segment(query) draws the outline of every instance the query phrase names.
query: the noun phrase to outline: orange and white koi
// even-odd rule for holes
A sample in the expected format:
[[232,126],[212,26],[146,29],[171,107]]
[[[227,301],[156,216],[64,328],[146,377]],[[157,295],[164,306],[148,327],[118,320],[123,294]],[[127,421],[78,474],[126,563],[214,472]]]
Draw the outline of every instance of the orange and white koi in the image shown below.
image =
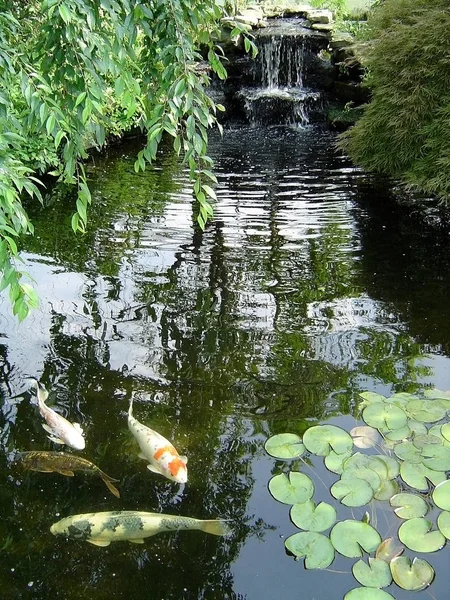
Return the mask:
[[132,414],[132,401],[131,399],[128,414],[128,426],[130,431],[138,443],[141,451],[138,456],[148,461],[147,468],[151,471],[162,475],[170,480],[180,483],[187,483],[187,471],[186,464],[188,459],[184,456],[180,456],[174,446],[165,438],[155,431],[144,425],[135,419]]

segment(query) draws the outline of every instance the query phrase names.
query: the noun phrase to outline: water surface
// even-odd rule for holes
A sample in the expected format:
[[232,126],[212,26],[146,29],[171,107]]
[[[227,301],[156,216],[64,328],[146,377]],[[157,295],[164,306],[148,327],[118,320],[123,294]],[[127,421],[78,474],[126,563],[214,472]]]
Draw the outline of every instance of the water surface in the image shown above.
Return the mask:
[[[284,539],[296,530],[289,520],[289,507],[273,501],[267,490],[268,479],[289,466],[266,456],[262,445],[269,435],[285,431],[302,432],[311,424],[328,421],[351,428],[360,391],[371,390],[385,394],[435,387],[450,389],[450,236],[440,208],[430,203],[395,202],[388,184],[371,180],[333,150],[334,136],[317,128],[240,129],[227,130],[223,139],[213,138],[211,146],[219,180],[214,218],[203,233],[194,227],[195,210],[184,170],[169,151],[162,152],[154,168],[136,175],[133,167],[137,140],[93,160],[88,169],[94,199],[88,234],[74,237],[69,228],[74,198],[61,187],[50,194],[45,208],[30,207],[37,234],[24,240],[23,255],[28,272],[35,277],[42,307],[19,326],[10,315],[7,299],[2,297],[0,323],[1,417],[0,498],[1,598],[65,599],[147,598],[151,600],[218,599],[341,600],[346,592],[357,585],[349,571],[352,560],[337,559],[328,572],[309,571],[284,553]],[[49,525],[68,514],[117,509],[138,509],[206,518],[231,518],[233,534],[224,540],[196,532],[169,533],[148,539],[143,547],[120,542],[105,548],[53,538]],[[100,479],[20,472],[12,463],[15,450],[56,449],[46,438],[26,376],[40,377],[63,414],[84,425],[87,441],[83,455],[120,480],[121,500],[112,497]],[[189,482],[183,487],[148,472],[127,429],[126,412],[133,397],[135,416],[173,441],[181,454],[188,454]],[[445,598],[450,587],[448,546],[437,555],[425,556],[437,570],[435,584],[421,594],[388,589],[397,599]],[[323,481],[316,487],[316,500],[330,500],[328,488],[334,480],[317,459],[310,468]],[[379,504],[377,522],[385,534],[400,524]]]

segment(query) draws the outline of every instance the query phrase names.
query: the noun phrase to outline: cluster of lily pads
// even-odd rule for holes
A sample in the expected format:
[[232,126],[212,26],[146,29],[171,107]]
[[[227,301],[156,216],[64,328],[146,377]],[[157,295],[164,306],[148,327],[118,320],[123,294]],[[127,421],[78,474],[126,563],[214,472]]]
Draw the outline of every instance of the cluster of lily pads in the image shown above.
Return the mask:
[[[330,488],[331,495],[347,507],[363,507],[375,500],[389,502],[395,513],[403,522],[397,530],[398,540],[393,537],[383,540],[366,513],[362,520],[348,519],[339,521],[335,506],[324,501],[316,505],[313,499],[315,488],[313,480],[304,473],[297,471],[275,475],[269,482],[269,491],[276,500],[292,506],[290,513],[292,523],[302,531],[292,535],[285,540],[286,549],[298,559],[304,558],[306,569],[324,569],[330,566],[337,552],[345,557],[359,559],[352,567],[353,576],[363,587],[353,589],[346,594],[344,600],[393,600],[393,596],[382,589],[395,582],[402,589],[416,591],[426,588],[434,579],[434,569],[426,560],[401,556],[405,547],[415,552],[427,553],[440,550],[450,538],[450,480],[446,480],[450,467],[450,423],[447,419],[450,409],[450,393],[429,389],[421,396],[399,392],[388,398],[372,392],[362,392],[359,408],[364,425],[355,427],[349,432],[334,425],[319,425],[308,428],[302,437],[292,433],[275,434],[265,442],[265,450],[276,459],[299,459],[306,453],[323,456],[326,468],[341,477]],[[440,510],[435,524],[425,517],[432,508]],[[369,556],[367,563],[363,558],[365,552]]]

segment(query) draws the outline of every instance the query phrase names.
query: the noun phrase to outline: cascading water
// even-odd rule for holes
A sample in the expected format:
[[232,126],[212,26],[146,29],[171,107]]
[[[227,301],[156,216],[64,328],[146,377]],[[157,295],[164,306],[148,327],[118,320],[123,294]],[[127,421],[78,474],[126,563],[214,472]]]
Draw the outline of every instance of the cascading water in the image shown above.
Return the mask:
[[311,66],[317,63],[320,49],[326,47],[327,41],[324,36],[312,35],[311,30],[304,28],[300,19],[281,19],[273,21],[271,25],[256,32],[255,39],[259,52],[253,66],[253,79],[250,85],[241,88],[239,94],[243,102],[246,115],[250,122],[256,124],[284,124],[304,126],[309,123],[311,114],[320,110],[322,103],[322,92],[308,87],[308,80],[312,70]]

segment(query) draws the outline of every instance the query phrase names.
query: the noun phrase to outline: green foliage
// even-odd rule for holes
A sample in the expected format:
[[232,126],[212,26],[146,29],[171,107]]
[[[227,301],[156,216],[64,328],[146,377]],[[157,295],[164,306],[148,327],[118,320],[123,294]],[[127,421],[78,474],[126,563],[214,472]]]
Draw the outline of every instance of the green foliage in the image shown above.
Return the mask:
[[[139,126],[147,135],[147,145],[137,156],[135,171],[142,170],[155,159],[159,144],[164,136],[171,138],[174,150],[187,166],[198,206],[198,224],[203,229],[212,211],[211,202],[216,199],[213,187],[217,180],[211,170],[212,160],[207,156],[208,128],[218,126],[217,111],[222,109],[206,93],[211,71],[223,80],[226,76],[223,53],[217,42],[220,32],[219,21],[225,11],[223,2],[191,0],[154,1],[143,3],[138,0],[33,0],[28,3],[7,2],[0,14],[0,270],[3,274],[1,288],[9,287],[14,313],[22,320],[37,301],[29,285],[21,282],[24,275],[17,267],[18,249],[15,238],[34,231],[21,201],[24,191],[37,200],[42,200],[31,170],[42,172],[51,168],[60,181],[76,185],[79,191],[71,226],[75,232],[85,232],[91,195],[82,162],[91,147],[101,148],[109,134],[117,135],[133,126]],[[254,53],[256,49],[252,41],[245,38],[246,48]],[[201,62],[207,56],[208,68]],[[233,34],[240,34],[239,24]]]
[[450,52],[450,16],[447,0],[386,0],[378,4],[370,15],[367,32],[368,42],[362,52],[363,63],[369,69],[368,84],[372,91],[373,99],[356,125],[342,136],[341,145],[357,163],[369,170],[394,176],[426,193],[446,200],[450,198],[450,91],[448,84],[448,56]]
[[[298,559],[305,557],[305,568],[327,568],[333,561],[335,551],[348,558],[360,558],[369,553],[368,564],[363,558],[354,564],[352,570],[355,579],[364,587],[350,590],[345,599],[393,598],[378,588],[389,586],[393,578],[396,585],[406,590],[417,591],[426,588],[434,579],[434,568],[425,560],[400,556],[406,547],[416,552],[435,552],[441,549],[450,537],[450,483],[446,475],[450,470],[450,449],[446,444],[450,435],[448,416],[450,410],[449,393],[429,390],[421,396],[399,392],[389,398],[370,392],[362,392],[358,409],[365,424],[354,427],[349,434],[343,429],[334,425],[314,425],[303,433],[303,444],[311,455],[323,456],[325,466],[331,471],[340,475],[340,479],[330,485],[330,495],[341,502],[334,505],[323,502],[316,505],[313,499],[315,488],[311,478],[298,471],[277,474],[269,481],[269,490],[276,499],[287,504],[293,503],[290,513],[292,524],[305,531],[290,536],[285,543],[286,548]],[[383,540],[376,528],[373,499],[390,503],[395,515],[404,520],[397,531],[398,539],[390,538]],[[301,447],[301,438],[296,434],[278,434],[266,441],[266,450],[281,447],[284,458],[299,457],[298,451],[293,453],[291,444]],[[367,511],[361,520],[338,517],[340,505],[355,508],[371,504],[372,518]],[[426,497],[412,491],[404,491],[404,484],[426,493]],[[404,437],[392,440],[389,433],[403,431]],[[425,518],[431,508],[437,525]],[[353,452],[354,446],[369,449],[370,453]],[[307,465],[314,466],[310,457],[299,459]],[[387,520],[389,531],[395,527]],[[324,532],[332,526],[328,537]],[[383,453],[375,454],[378,447]]]

